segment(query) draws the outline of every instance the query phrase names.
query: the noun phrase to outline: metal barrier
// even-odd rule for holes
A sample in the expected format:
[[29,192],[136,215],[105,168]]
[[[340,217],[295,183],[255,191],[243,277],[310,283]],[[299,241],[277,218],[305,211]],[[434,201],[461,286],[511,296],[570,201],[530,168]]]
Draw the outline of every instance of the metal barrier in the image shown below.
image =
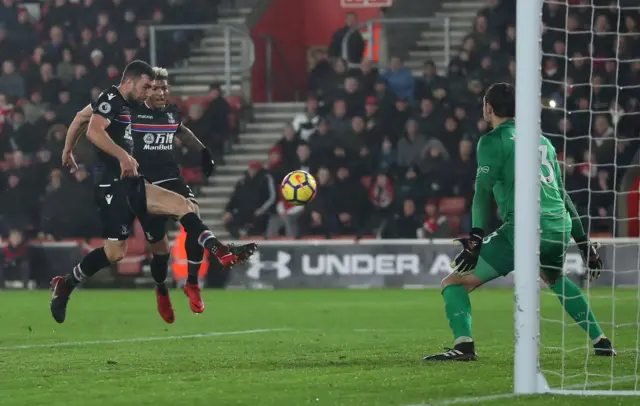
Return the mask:
[[[149,27],[150,64],[157,67],[158,59],[158,50],[165,42],[158,39],[160,32],[172,31],[176,32],[201,31],[205,33],[200,40],[202,44],[209,42],[213,45],[202,45],[198,48],[203,51],[200,56],[204,61],[198,66],[177,67],[168,69],[170,74],[198,75],[203,74],[222,74],[227,92],[231,91],[233,79],[232,74],[241,75],[241,85],[244,91],[250,91],[250,74],[245,74],[251,70],[255,61],[255,47],[248,30],[242,27],[223,24],[201,24],[197,25],[153,25]],[[222,57],[206,52],[210,48],[222,46]],[[185,57],[199,58],[187,48]],[[239,55],[232,55],[239,42]],[[221,33],[220,37],[213,36],[217,32]],[[206,60],[212,58],[212,63]],[[193,50],[197,51],[198,47]]]
[[[400,24],[442,24],[442,28],[444,33],[444,67],[448,66],[451,55],[451,21],[449,17],[440,18],[426,17],[416,17],[414,18],[408,17],[406,18],[381,18],[371,19],[361,23],[351,28],[344,37],[341,46],[343,58],[347,61],[349,67],[359,67],[359,64],[349,62],[348,57],[348,39],[354,32],[359,31],[364,26],[367,30],[368,38],[372,39],[374,25],[379,23],[383,25]],[[388,49],[388,42],[384,40],[378,45],[382,48],[381,55],[389,55]],[[380,58],[381,60],[377,65],[384,68],[388,62],[387,59]],[[372,60],[371,51],[368,56],[368,60]]]
[[275,80],[274,71],[274,59],[278,59],[283,72],[286,76],[286,83],[288,83],[294,100],[299,102],[300,98],[300,87],[295,78],[295,74],[277,43],[277,39],[270,35],[262,35],[259,37],[265,40],[265,78],[267,101],[271,103],[274,99],[274,84]]

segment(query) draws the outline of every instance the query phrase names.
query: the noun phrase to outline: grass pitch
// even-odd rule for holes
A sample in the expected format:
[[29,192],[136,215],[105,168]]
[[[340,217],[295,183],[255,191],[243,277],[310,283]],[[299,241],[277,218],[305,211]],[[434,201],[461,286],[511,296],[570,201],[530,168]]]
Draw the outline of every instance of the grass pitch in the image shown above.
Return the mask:
[[[604,398],[551,396],[465,399],[512,392],[513,348],[513,292],[506,290],[481,290],[473,293],[474,331],[480,358],[476,363],[424,363],[420,358],[452,343],[439,291],[205,291],[206,312],[198,316],[192,314],[181,291],[171,292],[177,315],[175,325],[166,325],[156,312],[154,291],[81,291],[73,293],[66,323],[58,326],[49,315],[47,292],[0,292],[0,404],[13,406],[148,405],[388,405],[451,404],[450,400],[482,405],[639,405],[639,397],[610,397]],[[595,389],[610,389],[612,375],[615,389],[634,389],[637,368],[638,306],[635,290],[616,290],[616,301],[611,300],[611,289],[593,291],[592,306],[621,353],[615,360],[589,357],[585,367],[588,342],[583,331],[569,320],[566,328],[555,322],[542,321],[543,345],[567,349],[542,348],[542,368],[569,377],[563,384],[577,390],[587,381]],[[555,297],[543,296],[542,314],[546,319],[563,320],[563,310]],[[558,375],[546,373],[551,385],[561,385]],[[612,335],[612,319],[617,327]]]

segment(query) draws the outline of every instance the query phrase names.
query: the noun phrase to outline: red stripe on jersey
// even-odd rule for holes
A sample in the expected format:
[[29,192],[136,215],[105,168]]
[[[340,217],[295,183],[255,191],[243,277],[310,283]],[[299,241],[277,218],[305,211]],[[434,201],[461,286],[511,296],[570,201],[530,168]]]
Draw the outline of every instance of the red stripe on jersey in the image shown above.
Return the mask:
[[161,130],[167,129],[178,130],[176,129],[180,126],[177,124],[146,124],[133,123],[132,128],[140,129],[144,130],[145,129],[163,129]]

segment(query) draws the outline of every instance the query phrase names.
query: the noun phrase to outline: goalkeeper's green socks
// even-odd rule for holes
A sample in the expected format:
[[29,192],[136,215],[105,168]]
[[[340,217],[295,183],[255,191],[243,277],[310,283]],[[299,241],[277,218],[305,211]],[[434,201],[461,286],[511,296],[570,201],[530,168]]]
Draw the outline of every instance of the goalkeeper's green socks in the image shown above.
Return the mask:
[[458,344],[464,342],[472,342],[471,333],[472,315],[469,295],[465,287],[458,285],[450,285],[441,290],[445,305],[445,310],[449,323],[454,335],[454,344]]
[[550,287],[558,297],[567,313],[587,332],[592,341],[604,336],[603,331],[597,322],[590,308],[586,299],[578,286],[565,276],[554,285]]

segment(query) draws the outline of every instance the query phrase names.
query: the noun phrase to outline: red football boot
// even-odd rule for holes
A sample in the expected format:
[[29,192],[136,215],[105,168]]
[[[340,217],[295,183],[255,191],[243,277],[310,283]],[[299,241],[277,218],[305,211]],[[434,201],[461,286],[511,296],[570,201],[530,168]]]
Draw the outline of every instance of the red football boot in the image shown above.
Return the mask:
[[225,267],[230,267],[238,263],[243,263],[249,259],[253,254],[257,248],[257,243],[250,243],[244,245],[238,246],[234,246],[230,244],[226,246],[222,246],[217,249],[215,255],[219,262]]
[[52,280],[50,284],[52,292],[52,297],[50,303],[50,310],[52,315],[56,322],[63,323],[66,317],[66,310],[71,291],[65,285],[64,280],[65,278],[61,276],[55,276]]
[[202,313],[204,310],[204,303],[201,297],[200,287],[197,283],[193,284],[187,282],[184,287],[184,291],[185,295],[189,298],[189,302],[191,310],[195,313]]
[[157,298],[157,306],[158,312],[162,318],[166,323],[172,324],[175,320],[175,316],[171,301],[169,294],[161,294],[157,287],[155,290]]

